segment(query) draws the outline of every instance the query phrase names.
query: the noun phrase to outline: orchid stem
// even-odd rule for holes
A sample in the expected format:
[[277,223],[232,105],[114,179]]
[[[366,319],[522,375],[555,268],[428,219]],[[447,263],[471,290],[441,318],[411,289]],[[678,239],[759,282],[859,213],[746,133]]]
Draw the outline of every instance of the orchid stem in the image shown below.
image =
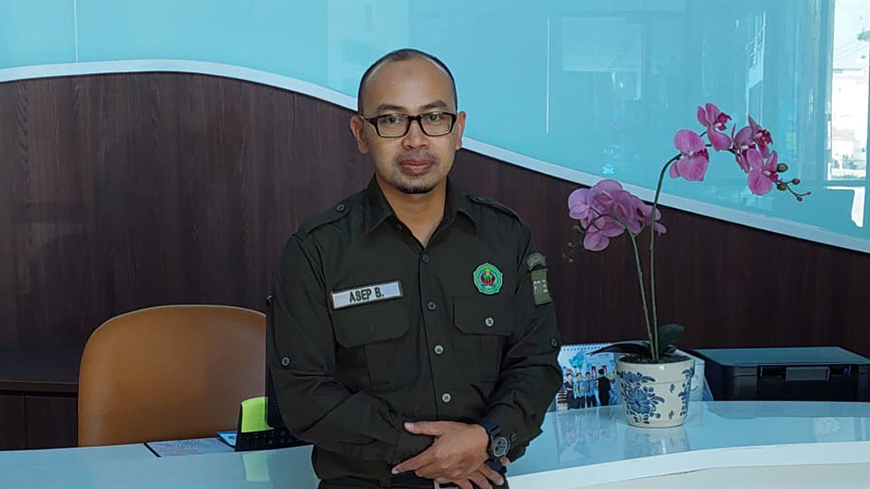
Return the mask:
[[648,338],[650,342],[650,346],[654,361],[656,361],[657,352],[652,349],[653,338],[650,320],[650,316],[643,277],[641,262],[635,233],[628,232],[632,243],[634,254],[637,271],[638,280],[642,302],[644,317],[648,333]]
[[[670,166],[680,158],[680,153],[673,157],[663,166],[658,179],[651,218],[649,225],[650,231],[650,287],[652,315],[652,330],[648,322],[647,326],[651,341],[650,347],[652,351],[653,361],[658,363],[659,357],[659,346],[657,308],[655,277],[655,225],[658,203],[665,174]],[[646,308],[646,301],[643,306]]]

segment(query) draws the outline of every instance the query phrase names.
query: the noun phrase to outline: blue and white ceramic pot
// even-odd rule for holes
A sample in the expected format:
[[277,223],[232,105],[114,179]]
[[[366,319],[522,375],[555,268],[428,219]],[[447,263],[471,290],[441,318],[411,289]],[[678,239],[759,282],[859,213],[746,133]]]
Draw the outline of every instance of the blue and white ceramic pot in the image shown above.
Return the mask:
[[681,356],[667,357],[658,363],[645,363],[629,356],[625,356],[616,361],[616,373],[627,421],[631,426],[654,428],[668,428],[682,425],[688,410],[689,396],[691,388],[691,381],[694,374],[694,359]]

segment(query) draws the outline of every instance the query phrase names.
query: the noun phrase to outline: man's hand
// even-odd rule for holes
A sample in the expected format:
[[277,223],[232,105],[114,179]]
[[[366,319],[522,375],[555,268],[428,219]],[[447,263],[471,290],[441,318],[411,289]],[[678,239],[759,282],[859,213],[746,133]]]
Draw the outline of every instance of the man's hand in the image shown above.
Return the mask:
[[[497,472],[484,463],[480,468],[467,479],[461,480],[435,479],[440,484],[452,483],[460,487],[460,489],[474,489],[473,482],[479,489],[491,489],[502,486],[505,482],[503,477]],[[501,464],[506,468],[510,463],[506,456],[500,459]]]
[[392,473],[397,474],[412,471],[418,476],[438,480],[465,481],[477,473],[487,458],[486,448],[489,442],[489,437],[484,428],[476,424],[467,424],[455,422],[438,421],[431,422],[406,423],[405,428],[409,433],[426,435],[435,437],[434,443],[427,449],[414,457],[399,464],[393,468]]

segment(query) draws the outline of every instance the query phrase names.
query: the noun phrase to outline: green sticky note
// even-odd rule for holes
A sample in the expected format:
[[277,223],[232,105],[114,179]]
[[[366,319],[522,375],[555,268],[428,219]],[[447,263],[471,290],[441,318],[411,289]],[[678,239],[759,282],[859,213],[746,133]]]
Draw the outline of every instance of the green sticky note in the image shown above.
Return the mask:
[[266,416],[266,396],[251,398],[246,400],[241,403],[242,414],[241,419],[240,433],[247,433],[251,432],[264,431],[272,429],[267,423]]

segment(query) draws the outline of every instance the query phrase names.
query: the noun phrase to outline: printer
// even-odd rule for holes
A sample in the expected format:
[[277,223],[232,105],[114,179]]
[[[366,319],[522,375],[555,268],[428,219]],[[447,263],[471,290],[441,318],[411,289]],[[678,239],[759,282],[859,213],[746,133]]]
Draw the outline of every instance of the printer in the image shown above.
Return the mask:
[[840,347],[796,347],[792,348],[748,348],[696,349],[692,353],[705,360],[707,383],[715,400],[792,400],[815,401],[870,401],[870,360]]

